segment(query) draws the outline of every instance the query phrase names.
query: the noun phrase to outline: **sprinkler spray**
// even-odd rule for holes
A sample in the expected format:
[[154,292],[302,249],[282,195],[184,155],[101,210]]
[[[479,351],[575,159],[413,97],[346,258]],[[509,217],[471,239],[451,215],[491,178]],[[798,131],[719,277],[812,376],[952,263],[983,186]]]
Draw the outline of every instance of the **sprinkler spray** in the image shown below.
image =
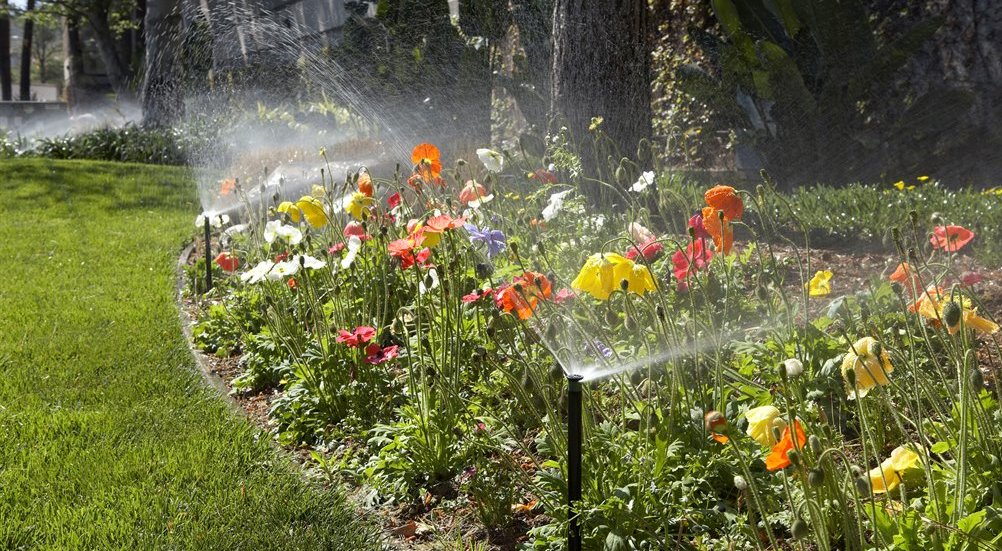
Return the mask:
[[568,541],[568,551],[580,551],[582,547],[582,542],[578,516],[575,507],[579,505],[582,497],[582,442],[583,438],[582,403],[582,391],[581,382],[583,377],[577,374],[567,375],[568,385],[568,518],[569,522]]
[[206,276],[206,287],[205,292],[208,293],[212,288],[212,271],[211,248],[211,227],[210,216],[205,216],[204,225],[205,264]]

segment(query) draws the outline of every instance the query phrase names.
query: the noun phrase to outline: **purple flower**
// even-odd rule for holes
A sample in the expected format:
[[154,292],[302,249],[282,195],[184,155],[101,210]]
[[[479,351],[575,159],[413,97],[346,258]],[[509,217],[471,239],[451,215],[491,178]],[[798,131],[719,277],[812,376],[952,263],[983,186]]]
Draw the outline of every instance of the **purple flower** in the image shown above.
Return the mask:
[[482,243],[486,245],[488,258],[492,259],[498,254],[505,250],[506,246],[506,237],[501,230],[492,230],[487,227],[481,229],[474,225],[468,223],[463,226],[469,234],[470,243]]
[[601,341],[596,338],[593,342],[595,348],[601,355],[607,359],[611,359],[613,355],[613,351]]

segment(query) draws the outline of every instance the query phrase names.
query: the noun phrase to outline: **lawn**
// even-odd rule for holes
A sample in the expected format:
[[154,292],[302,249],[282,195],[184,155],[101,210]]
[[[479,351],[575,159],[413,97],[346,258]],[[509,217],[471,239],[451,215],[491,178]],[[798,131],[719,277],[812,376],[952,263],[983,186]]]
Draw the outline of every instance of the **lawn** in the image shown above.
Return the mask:
[[5,276],[0,284],[0,539],[0,548],[108,549],[113,548],[256,549],[301,548],[364,549],[372,534],[338,492],[316,488],[246,420],[235,414],[198,376],[181,332],[174,298],[175,264],[181,245],[192,234],[196,195],[186,171],[125,164],[28,160],[0,162],[0,265]]

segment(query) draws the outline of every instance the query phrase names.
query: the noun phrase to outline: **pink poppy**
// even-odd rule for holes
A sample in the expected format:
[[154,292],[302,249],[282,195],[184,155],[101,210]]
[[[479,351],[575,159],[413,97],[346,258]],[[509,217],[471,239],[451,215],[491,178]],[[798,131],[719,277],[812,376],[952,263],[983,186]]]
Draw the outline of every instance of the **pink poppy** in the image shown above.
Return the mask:
[[462,204],[467,205],[473,201],[479,201],[488,195],[488,191],[485,186],[473,180],[468,180],[459,195],[459,199]]
[[339,334],[336,338],[336,342],[345,344],[350,347],[358,347],[368,342],[374,338],[376,331],[373,327],[367,326],[358,326],[351,332],[343,329],[339,330]]
[[691,217],[688,222],[688,227],[693,229],[693,237],[698,240],[707,239],[711,238],[711,236],[705,228],[703,221],[703,216],[700,214],[696,214]]
[[394,359],[398,356],[398,346],[394,345],[382,347],[375,343],[372,343],[367,346],[365,350],[366,354],[366,362],[372,365],[378,365]]
[[937,226],[934,230],[933,234],[930,239],[933,248],[938,249],[943,249],[949,252],[955,252],[959,250],[969,243],[975,236],[973,232],[961,226],[951,225],[946,226]]

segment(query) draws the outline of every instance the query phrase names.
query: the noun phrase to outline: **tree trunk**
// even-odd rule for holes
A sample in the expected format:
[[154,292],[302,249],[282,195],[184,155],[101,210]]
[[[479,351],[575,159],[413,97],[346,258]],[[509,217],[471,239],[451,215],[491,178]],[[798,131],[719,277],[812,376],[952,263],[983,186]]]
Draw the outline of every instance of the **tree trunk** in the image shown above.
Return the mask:
[[131,78],[131,72],[127,65],[121,60],[115,38],[109,23],[109,15],[106,8],[96,10],[88,15],[88,19],[108,78],[112,88],[120,100],[131,98],[132,94],[128,84]]
[[163,126],[169,125],[181,115],[183,109],[179,87],[180,80],[177,70],[181,20],[180,0],[150,0],[146,6],[145,26],[146,42],[145,75],[142,91],[144,125]]
[[30,16],[34,9],[35,5],[35,0],[27,0],[26,9],[26,16],[23,28],[23,37],[21,49],[21,60],[19,89],[21,101],[30,101],[31,68],[32,50],[32,44],[34,21]]
[[0,98],[3,102],[12,100],[12,87],[10,57],[10,21],[7,12],[9,6],[7,0],[0,0]]
[[[554,125],[567,127],[580,147],[584,177],[606,178],[611,173],[607,161],[609,157],[618,162],[620,156],[635,157],[639,141],[650,136],[651,126],[650,53],[647,46],[649,17],[646,0],[556,0],[554,8],[553,31],[554,40],[551,113]],[[592,146],[588,137],[592,117],[603,117],[600,129],[610,140]],[[586,190],[595,199],[599,187]]]
[[64,94],[70,113],[74,112],[75,108],[86,101],[82,94],[83,56],[82,44],[79,32],[79,25],[76,17],[65,17],[63,28],[64,66]]
[[551,0],[512,0],[512,16],[518,31],[518,44],[524,54],[524,63],[516,63],[515,82],[509,91],[514,97],[520,111],[530,127],[538,129],[541,136],[545,130],[546,113],[549,108],[552,60],[552,35],[550,26],[553,21],[553,9]]

